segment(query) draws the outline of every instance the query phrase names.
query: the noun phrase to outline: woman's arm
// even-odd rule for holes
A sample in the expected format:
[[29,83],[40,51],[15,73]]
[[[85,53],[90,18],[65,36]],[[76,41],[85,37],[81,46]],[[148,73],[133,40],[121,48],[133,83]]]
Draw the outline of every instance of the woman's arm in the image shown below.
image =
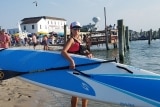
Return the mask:
[[61,54],[70,62],[70,68],[73,69],[75,68],[75,64],[73,59],[72,58],[68,53],[68,51],[71,46],[74,42],[73,38],[71,38],[65,45],[62,51],[61,50]]

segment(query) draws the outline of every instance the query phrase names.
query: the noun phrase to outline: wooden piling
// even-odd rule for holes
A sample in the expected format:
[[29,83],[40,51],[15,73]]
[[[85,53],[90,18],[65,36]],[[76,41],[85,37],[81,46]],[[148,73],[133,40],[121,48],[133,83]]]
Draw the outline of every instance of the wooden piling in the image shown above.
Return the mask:
[[126,26],[125,35],[126,47],[127,50],[129,50],[129,33],[128,26]]
[[160,29],[159,27],[158,33],[158,37],[160,40]]
[[150,29],[148,37],[148,44],[151,44],[152,34],[152,29]]
[[108,35],[107,28],[108,30],[106,23],[106,10],[104,6],[104,12],[105,24],[105,30],[106,42],[106,50],[109,50],[108,41]]
[[122,36],[123,34],[123,44],[124,48],[123,46],[124,49],[124,53],[126,50],[126,35],[125,37],[126,31],[125,33],[126,29],[126,28],[123,24],[123,31],[122,29],[123,33]]
[[118,20],[117,24],[118,22],[117,26],[118,24],[118,39],[119,43],[118,41],[119,45],[119,60],[122,64],[124,61],[124,42],[123,37],[124,39],[123,35],[124,33],[123,29],[124,30],[123,24],[123,20],[121,19],[122,20]]
[[67,27],[68,26],[64,25],[64,45],[66,43],[67,39]]

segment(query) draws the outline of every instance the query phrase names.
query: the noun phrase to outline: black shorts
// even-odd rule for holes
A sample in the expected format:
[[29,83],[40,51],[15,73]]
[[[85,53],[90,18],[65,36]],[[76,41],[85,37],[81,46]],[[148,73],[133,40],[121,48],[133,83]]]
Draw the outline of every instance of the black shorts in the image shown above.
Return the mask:
[[38,44],[34,42],[33,41],[33,46],[36,46]]

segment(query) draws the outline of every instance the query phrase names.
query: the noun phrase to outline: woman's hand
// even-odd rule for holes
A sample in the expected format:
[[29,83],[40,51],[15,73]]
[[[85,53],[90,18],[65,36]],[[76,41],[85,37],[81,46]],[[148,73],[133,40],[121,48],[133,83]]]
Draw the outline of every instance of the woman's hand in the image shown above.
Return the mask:
[[92,53],[91,53],[87,54],[88,59],[89,58],[92,58],[93,57]]
[[73,60],[70,64],[70,69],[75,69],[75,64]]

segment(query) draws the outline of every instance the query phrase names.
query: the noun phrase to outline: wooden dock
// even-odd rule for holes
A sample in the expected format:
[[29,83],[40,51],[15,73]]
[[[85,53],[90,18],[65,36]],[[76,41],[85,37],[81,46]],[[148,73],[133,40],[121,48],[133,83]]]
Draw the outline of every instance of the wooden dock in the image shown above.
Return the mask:
[[[96,33],[92,34],[91,35],[91,45],[95,45],[104,44],[106,43],[106,36],[104,31],[97,31]],[[117,29],[113,29],[109,31],[108,32],[108,42],[109,44],[113,44],[114,45],[118,43],[118,30]]]

